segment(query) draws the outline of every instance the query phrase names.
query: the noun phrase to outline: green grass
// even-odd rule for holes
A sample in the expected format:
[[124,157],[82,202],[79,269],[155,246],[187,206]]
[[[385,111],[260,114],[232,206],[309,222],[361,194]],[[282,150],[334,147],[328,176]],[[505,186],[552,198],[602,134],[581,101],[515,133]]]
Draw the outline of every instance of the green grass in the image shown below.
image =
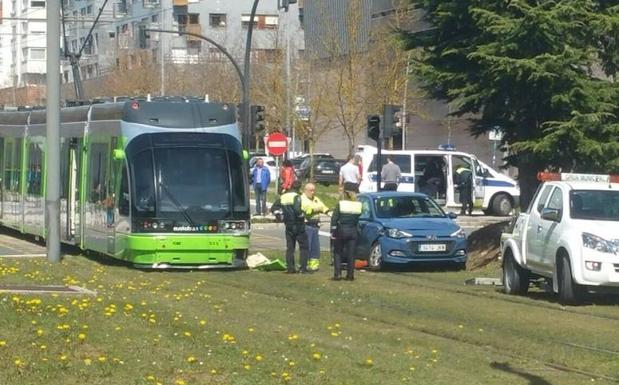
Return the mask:
[[[222,272],[147,272],[77,256],[67,257],[62,264],[52,265],[40,259],[0,259],[0,284],[78,284],[97,292],[97,297],[0,294],[0,384],[228,384],[561,384],[610,383],[619,376],[618,301],[603,301],[589,306],[562,308],[548,296],[538,292],[529,297],[508,297],[491,288],[462,286],[462,281],[475,275],[497,276],[496,266],[479,272],[442,272],[374,273],[358,272],[356,282],[330,282],[329,265],[324,254],[320,273],[308,276],[250,271]],[[556,368],[568,368],[595,374],[599,377],[563,371]],[[262,251],[271,258],[282,253]]]

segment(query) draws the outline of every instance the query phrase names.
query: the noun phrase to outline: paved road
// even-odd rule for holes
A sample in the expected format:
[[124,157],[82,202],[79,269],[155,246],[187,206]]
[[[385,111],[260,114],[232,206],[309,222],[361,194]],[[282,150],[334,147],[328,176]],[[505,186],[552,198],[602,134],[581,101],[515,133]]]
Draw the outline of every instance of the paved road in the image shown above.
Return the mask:
[[[252,224],[252,228],[251,247],[252,251],[263,250],[268,250],[285,249],[284,225],[280,223],[264,223],[260,224]],[[476,215],[471,217],[465,216],[457,218],[457,221],[462,227],[468,235],[474,231],[484,226],[494,223],[508,220],[508,218],[500,217],[488,217],[480,215]],[[325,250],[329,250],[328,232],[328,225],[325,223],[322,228],[321,237],[321,249]]]
[[0,257],[38,256],[44,256],[46,251],[44,246],[40,245],[32,240],[27,240],[19,238],[14,234],[4,229],[0,230]]

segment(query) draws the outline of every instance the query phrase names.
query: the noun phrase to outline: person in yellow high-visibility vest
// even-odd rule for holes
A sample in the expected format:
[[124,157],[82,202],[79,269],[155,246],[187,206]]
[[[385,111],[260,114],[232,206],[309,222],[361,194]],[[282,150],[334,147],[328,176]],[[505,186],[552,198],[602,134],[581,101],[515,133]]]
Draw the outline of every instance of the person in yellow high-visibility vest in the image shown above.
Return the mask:
[[328,207],[315,195],[316,187],[313,183],[307,183],[301,196],[302,202],[302,209],[305,215],[306,221],[306,231],[308,239],[308,269],[314,271],[319,270],[320,246],[319,236],[320,220],[320,214],[329,212]]
[[272,206],[272,211],[281,209],[283,213],[283,220],[285,225],[287,273],[297,273],[294,257],[297,242],[299,244],[300,254],[300,268],[298,272],[303,274],[312,273],[307,268],[308,246],[308,242],[305,223],[305,215],[302,210],[302,205],[301,196],[298,192],[302,184],[297,180],[293,182],[291,190],[281,195],[277,201]]
[[334,280],[340,280],[341,276],[342,258],[347,262],[347,280],[354,280],[354,256],[358,234],[357,226],[359,218],[362,213],[362,204],[356,200],[355,194],[344,191],[343,197],[335,208],[331,220],[331,231],[332,237],[335,241],[334,264]]

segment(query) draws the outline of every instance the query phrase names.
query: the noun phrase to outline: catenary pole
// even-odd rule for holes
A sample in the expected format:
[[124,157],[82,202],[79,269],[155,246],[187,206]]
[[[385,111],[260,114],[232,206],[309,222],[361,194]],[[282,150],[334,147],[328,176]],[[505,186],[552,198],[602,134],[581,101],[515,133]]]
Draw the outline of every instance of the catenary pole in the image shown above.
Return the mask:
[[243,143],[246,148],[249,148],[251,127],[250,126],[250,93],[251,83],[250,60],[254,22],[256,12],[259,0],[254,0],[254,2],[251,11],[247,34],[244,61],[244,68],[243,66],[245,85],[242,99],[243,123],[243,135],[244,139]]
[[46,65],[47,75],[46,136],[47,149],[46,196],[46,248],[48,260],[56,263],[61,261],[60,248],[60,207],[59,203],[60,193],[60,96],[60,1],[47,1],[47,58]]

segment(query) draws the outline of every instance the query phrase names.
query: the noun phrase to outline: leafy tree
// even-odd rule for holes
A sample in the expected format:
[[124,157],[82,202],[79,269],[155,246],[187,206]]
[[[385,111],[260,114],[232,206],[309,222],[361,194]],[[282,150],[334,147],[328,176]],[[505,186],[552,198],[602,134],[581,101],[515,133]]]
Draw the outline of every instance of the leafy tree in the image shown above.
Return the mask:
[[504,143],[510,144],[510,154],[505,161],[518,168],[523,203],[527,205],[537,185],[536,172],[545,170],[609,173],[619,171],[619,85],[615,80],[619,64],[619,1],[605,0],[410,0],[423,14],[425,31],[402,34],[408,47],[415,50],[415,72],[423,87],[432,97],[449,101],[455,106],[453,115],[472,117],[472,135],[481,135],[499,125],[504,133]]

